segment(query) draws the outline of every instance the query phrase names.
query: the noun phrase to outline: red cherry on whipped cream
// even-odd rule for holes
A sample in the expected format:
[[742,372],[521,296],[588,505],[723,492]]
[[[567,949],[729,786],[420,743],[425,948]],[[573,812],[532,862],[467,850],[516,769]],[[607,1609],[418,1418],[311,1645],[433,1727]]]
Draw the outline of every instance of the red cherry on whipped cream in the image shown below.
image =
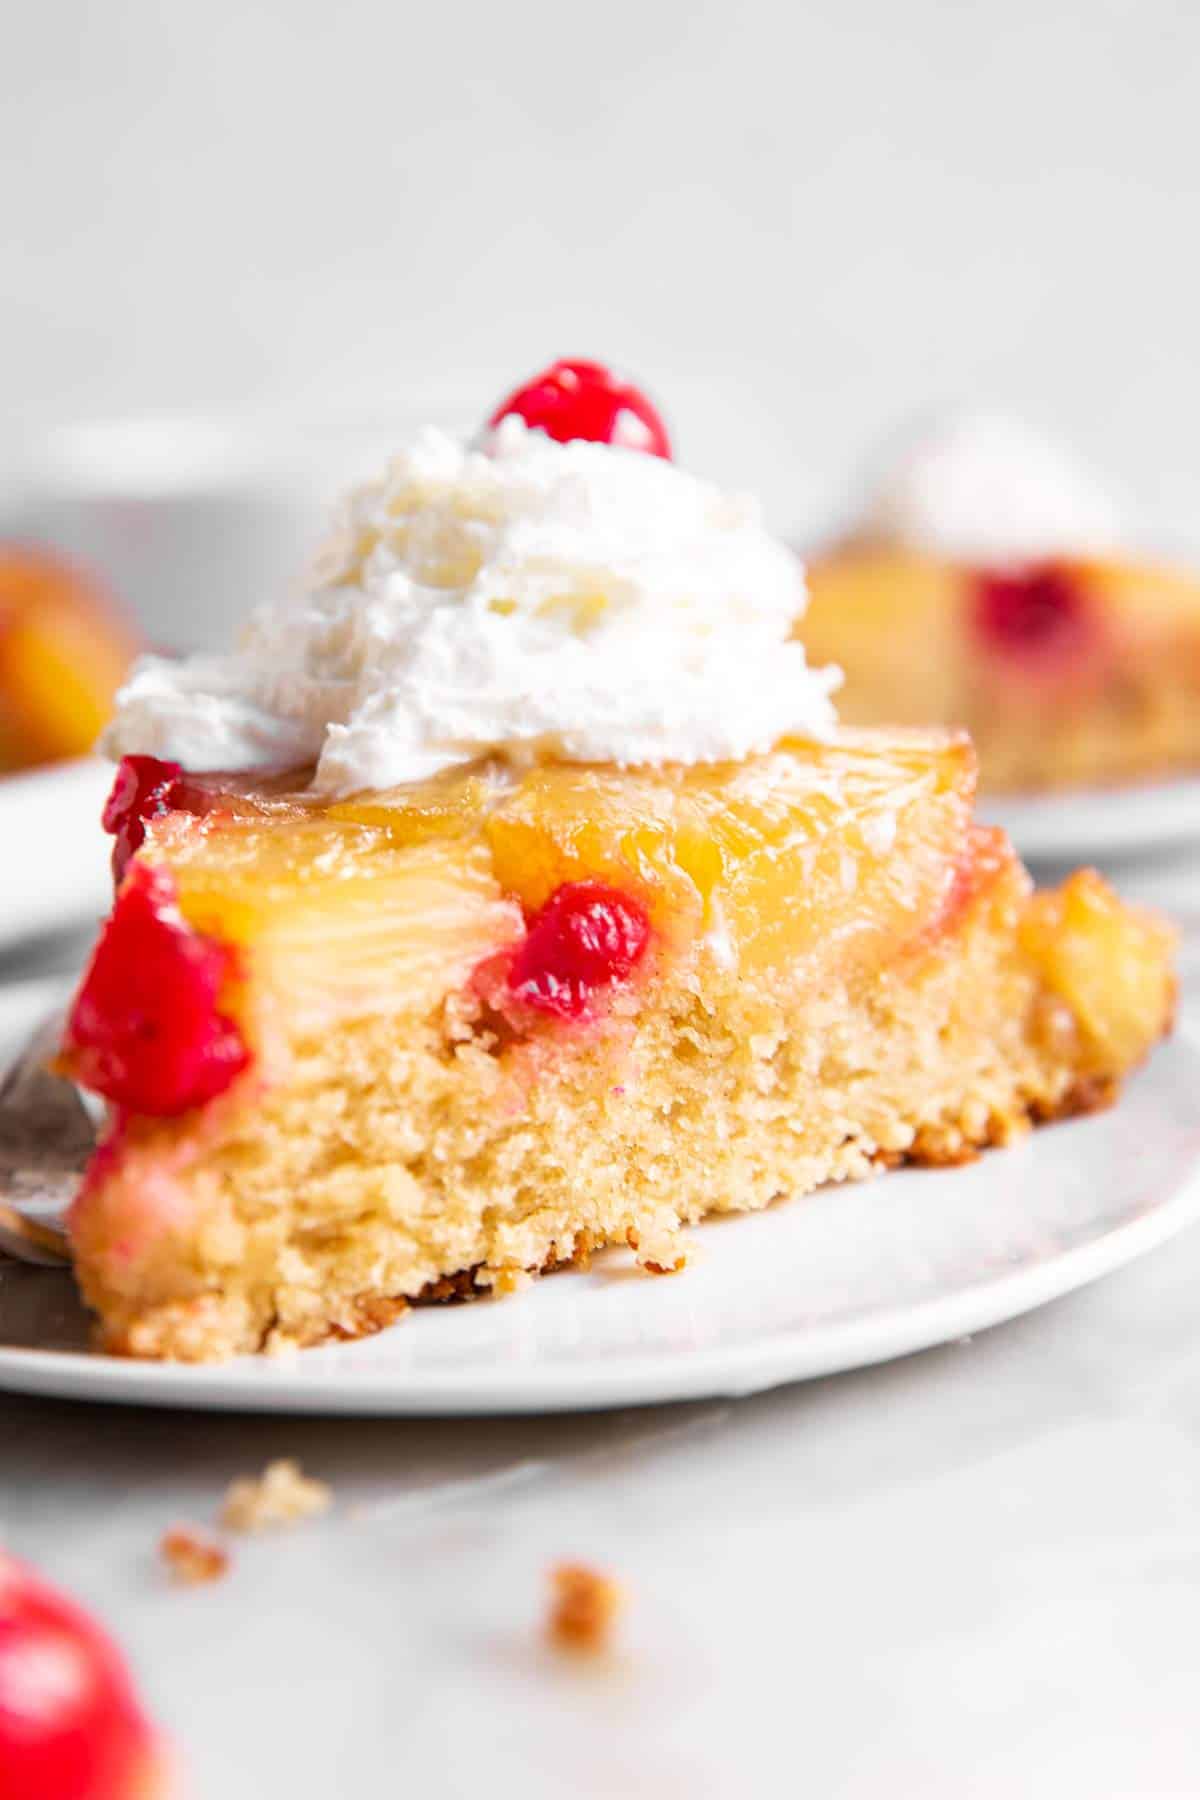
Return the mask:
[[140,755],[123,757],[119,763],[113,785],[102,814],[102,828],[115,838],[112,859],[114,881],[119,887],[131,858],[144,842],[146,821],[164,815],[180,802],[183,771],[180,764]]
[[976,627],[991,647],[1031,668],[1055,669],[1070,663],[1089,647],[1093,634],[1088,604],[1078,579],[1071,569],[1057,563],[1043,563],[1012,571],[979,572],[974,578]]
[[625,381],[600,363],[578,359],[561,359],[510,394],[488,421],[494,427],[505,417],[516,414],[560,444],[580,439],[639,450],[670,460],[671,450],[665,424],[653,404],[638,388]]
[[530,920],[526,937],[515,954],[508,975],[509,993],[529,1007],[566,1019],[579,1019],[590,1011],[597,997],[628,978],[646,950],[651,930],[646,912],[637,900],[601,882],[575,882],[562,884]]
[[7,1800],[148,1800],[165,1793],[165,1766],[156,1737],[140,1709],[127,1668],[115,1645],[94,1621],[25,1566],[0,1551],[0,1794]]
[[221,991],[236,971],[233,949],[191,928],[178,909],[174,882],[168,871],[138,861],[130,868],[86,973],[67,1024],[63,1060],[73,1078],[123,1108],[150,1115],[173,1116],[205,1103],[226,1089],[249,1063],[249,1053],[235,1023],[218,1008]]

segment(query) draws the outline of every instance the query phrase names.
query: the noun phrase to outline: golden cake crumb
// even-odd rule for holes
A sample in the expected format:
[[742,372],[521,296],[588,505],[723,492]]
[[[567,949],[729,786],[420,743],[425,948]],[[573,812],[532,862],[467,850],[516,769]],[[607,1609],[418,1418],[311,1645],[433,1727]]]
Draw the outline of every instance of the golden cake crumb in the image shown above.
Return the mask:
[[190,1527],[180,1525],[165,1532],[159,1544],[159,1551],[173,1579],[182,1585],[199,1585],[220,1579],[227,1573],[231,1560],[229,1552],[221,1545]]
[[[680,1273],[686,1268],[688,1259],[686,1253],[682,1252],[672,1255],[669,1261],[650,1256],[637,1229],[631,1227],[626,1232],[626,1244],[637,1256],[641,1269],[650,1274],[660,1276]],[[675,1243],[673,1235],[669,1242]]]
[[295,1523],[329,1510],[333,1494],[327,1484],[305,1476],[298,1463],[291,1459],[279,1459],[269,1463],[260,1477],[239,1478],[229,1485],[220,1517],[221,1524],[231,1531],[248,1532]]
[[606,1648],[610,1642],[616,1618],[624,1603],[624,1591],[613,1578],[583,1564],[563,1563],[550,1571],[552,1594],[547,1627],[550,1640],[556,1647],[575,1652],[596,1653]]

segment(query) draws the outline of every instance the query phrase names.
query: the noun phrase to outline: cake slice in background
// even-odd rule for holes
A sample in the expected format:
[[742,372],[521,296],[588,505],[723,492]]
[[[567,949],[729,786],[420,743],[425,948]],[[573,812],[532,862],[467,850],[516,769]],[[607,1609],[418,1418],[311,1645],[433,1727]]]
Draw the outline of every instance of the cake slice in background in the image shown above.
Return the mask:
[[812,556],[808,569],[810,604],[799,630],[812,656],[843,668],[838,710],[847,723],[950,724],[968,729],[977,747],[984,792],[1013,792],[1125,782],[1200,769],[1200,577],[1137,552],[1128,541],[1119,510],[1102,490],[1042,440],[1004,418],[963,417],[919,441],[885,473],[844,538]]

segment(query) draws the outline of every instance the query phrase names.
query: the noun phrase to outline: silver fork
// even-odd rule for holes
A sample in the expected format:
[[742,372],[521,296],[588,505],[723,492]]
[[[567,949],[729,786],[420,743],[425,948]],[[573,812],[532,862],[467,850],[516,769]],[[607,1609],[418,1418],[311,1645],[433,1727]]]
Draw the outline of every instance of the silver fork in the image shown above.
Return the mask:
[[96,1141],[98,1118],[74,1083],[51,1073],[46,1066],[61,1038],[62,1016],[55,1014],[39,1025],[0,1081],[0,1252],[29,1263],[59,1266],[68,1260],[67,1238],[61,1221]]

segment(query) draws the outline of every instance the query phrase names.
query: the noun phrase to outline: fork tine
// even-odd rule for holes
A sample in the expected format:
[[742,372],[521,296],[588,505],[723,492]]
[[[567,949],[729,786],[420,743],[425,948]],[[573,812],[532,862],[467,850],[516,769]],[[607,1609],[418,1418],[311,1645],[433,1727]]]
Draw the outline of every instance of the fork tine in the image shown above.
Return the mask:
[[57,1217],[70,1199],[80,1173],[96,1142],[96,1122],[78,1089],[69,1081],[51,1073],[46,1064],[61,1038],[62,1018],[56,1013],[40,1023],[0,1081],[0,1250],[27,1261],[60,1263],[67,1258],[67,1239]]
[[47,1266],[61,1266],[69,1263],[69,1246],[65,1230],[48,1222],[33,1219],[0,1200],[0,1252],[20,1261]]

